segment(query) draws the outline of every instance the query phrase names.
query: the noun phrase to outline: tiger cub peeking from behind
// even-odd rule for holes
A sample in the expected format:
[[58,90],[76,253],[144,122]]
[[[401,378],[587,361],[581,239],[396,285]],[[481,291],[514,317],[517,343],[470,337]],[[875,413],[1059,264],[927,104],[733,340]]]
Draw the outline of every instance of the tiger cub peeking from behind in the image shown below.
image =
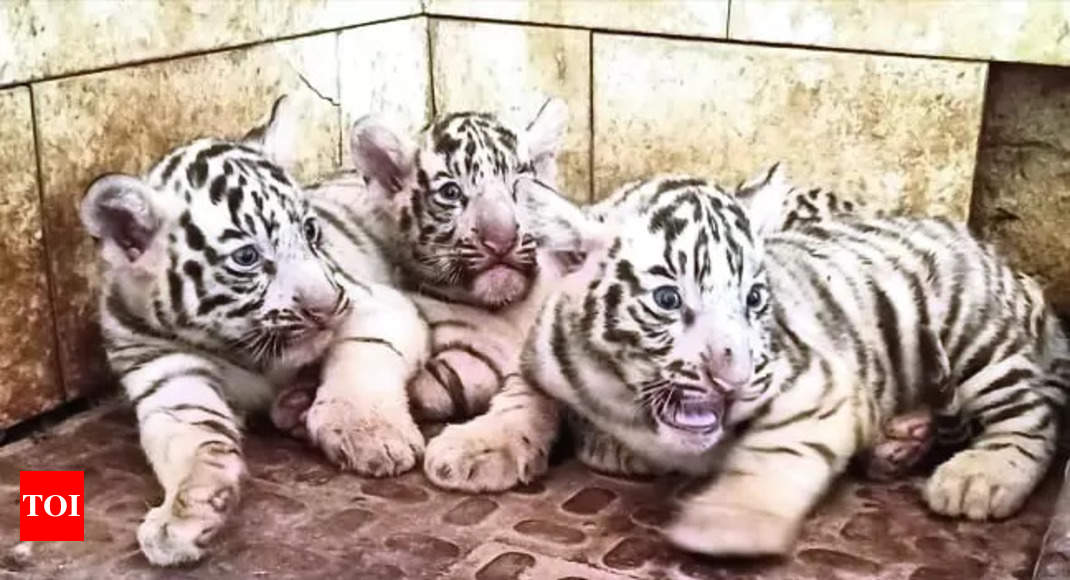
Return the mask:
[[[100,319],[108,361],[136,409],[142,446],[164,492],[163,503],[149,510],[136,534],[143,553],[155,565],[169,565],[198,560],[236,502],[244,469],[241,447],[242,414],[267,408],[281,386],[289,386],[302,366],[325,357],[325,375],[345,378],[323,383],[307,420],[326,454],[352,458],[368,468],[390,466],[383,476],[412,466],[423,446],[421,433],[409,417],[404,399],[405,383],[426,357],[427,333],[414,305],[392,286],[391,269],[370,243],[334,217],[345,212],[328,198],[311,199],[286,171],[295,128],[292,108],[284,97],[276,103],[270,122],[241,141],[202,139],[172,150],[141,177],[113,174],[99,177],[90,186],[81,205],[81,221],[92,236],[100,240]],[[329,345],[352,336],[367,340],[350,344],[342,363],[360,365],[360,374],[347,373]],[[383,357],[383,343],[390,343],[395,356]],[[382,392],[401,392],[401,397],[384,396]]]
[[923,489],[926,502],[936,513],[973,519],[1000,518],[1014,514],[1035,487],[1051,461],[1070,376],[1070,348],[1038,285],[957,224],[941,219],[839,217],[782,227],[787,183],[776,168],[737,198],[701,180],[683,177],[659,178],[628,186],[588,210],[588,215],[608,226],[581,268],[551,290],[524,350],[523,377],[568,406],[590,448],[613,448],[613,460],[580,452],[587,463],[607,471],[677,470],[717,477],[685,500],[667,534],[684,549],[718,555],[784,554],[790,550],[805,516],[852,457],[877,445],[882,420],[927,405],[937,417],[964,417],[981,427],[965,447],[937,468]]

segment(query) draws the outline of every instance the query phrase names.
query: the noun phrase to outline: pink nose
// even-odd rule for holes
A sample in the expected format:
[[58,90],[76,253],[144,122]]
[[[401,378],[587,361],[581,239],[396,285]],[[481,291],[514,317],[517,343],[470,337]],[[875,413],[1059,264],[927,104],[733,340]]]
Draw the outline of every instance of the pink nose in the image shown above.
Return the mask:
[[749,350],[740,345],[721,345],[709,350],[706,355],[707,372],[723,387],[734,389],[742,388],[751,380],[753,371]]
[[506,222],[486,224],[478,233],[478,237],[481,244],[488,250],[499,257],[507,255],[514,247],[517,241],[517,236],[518,226],[514,221],[510,220]]

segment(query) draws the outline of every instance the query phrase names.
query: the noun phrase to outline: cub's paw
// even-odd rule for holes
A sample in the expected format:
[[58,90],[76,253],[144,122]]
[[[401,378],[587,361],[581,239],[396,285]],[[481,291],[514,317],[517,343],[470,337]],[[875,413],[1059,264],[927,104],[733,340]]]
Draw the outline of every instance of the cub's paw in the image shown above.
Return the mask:
[[735,506],[714,505],[697,501],[684,501],[678,515],[665,532],[670,542],[682,549],[692,552],[718,556],[746,556],[783,555],[789,553],[798,535],[801,522],[768,512]]
[[238,501],[238,484],[244,469],[235,451],[228,451],[223,444],[210,443],[199,453],[198,460],[205,455],[214,455],[215,460],[207,463],[200,461],[194,464],[193,472],[180,486],[173,499],[149,511],[137,531],[138,542],[147,559],[155,565],[168,566],[197,561],[203,557],[208,543],[217,533]]
[[865,466],[867,477],[874,480],[887,481],[906,476],[926,457],[932,447],[935,436],[933,429],[933,414],[927,410],[921,410],[892,417],[883,426],[881,439],[870,452]]
[[358,411],[353,404],[343,399],[331,398],[316,401],[308,411],[307,428],[310,438],[325,454],[329,460],[342,468],[373,477],[386,477],[401,474],[413,468],[424,447],[423,436],[408,413],[399,413],[393,416]]
[[926,484],[924,491],[925,500],[933,511],[940,514],[977,520],[1005,518],[1011,515],[1020,508],[1032,490],[1035,480],[1033,467],[1014,463],[1002,450],[968,449],[957,454],[937,468]]
[[272,403],[270,410],[270,418],[275,428],[291,437],[301,440],[309,439],[307,428],[307,415],[315,399],[317,385],[297,385],[280,392]]
[[548,465],[548,450],[538,442],[526,436],[517,434],[500,426],[493,430],[479,424],[468,423],[448,426],[436,437],[429,442],[424,462],[424,471],[433,484],[442,488],[474,493],[507,490],[519,484],[530,482],[547,471]]

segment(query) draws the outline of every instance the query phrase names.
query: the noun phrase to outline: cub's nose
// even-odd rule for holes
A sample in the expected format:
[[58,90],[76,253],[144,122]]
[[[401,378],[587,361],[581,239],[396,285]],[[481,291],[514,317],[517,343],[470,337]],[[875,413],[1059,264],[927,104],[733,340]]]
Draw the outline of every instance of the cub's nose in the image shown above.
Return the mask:
[[478,238],[481,245],[496,256],[501,257],[507,255],[515,247],[518,237],[518,227],[516,223],[505,225],[495,225],[481,229],[479,232]]
[[753,372],[752,361],[749,350],[745,345],[736,343],[736,341],[727,341],[731,343],[713,345],[703,357],[708,375],[719,388],[734,391],[744,387],[750,382]]
[[320,327],[326,327],[331,325],[339,319],[348,309],[349,305],[349,301],[348,297],[344,291],[339,291],[330,298],[323,297],[323,299],[311,301],[302,299],[300,308],[302,315]]

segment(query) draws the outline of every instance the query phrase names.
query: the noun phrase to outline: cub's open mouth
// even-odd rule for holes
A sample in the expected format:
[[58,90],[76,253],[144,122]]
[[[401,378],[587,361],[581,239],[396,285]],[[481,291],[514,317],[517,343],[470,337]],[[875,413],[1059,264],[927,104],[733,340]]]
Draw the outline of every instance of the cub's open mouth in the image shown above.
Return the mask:
[[679,430],[702,434],[709,433],[721,428],[726,409],[726,401],[723,396],[716,392],[698,387],[684,386],[677,386],[666,403],[659,408],[657,414],[657,419],[666,426]]

